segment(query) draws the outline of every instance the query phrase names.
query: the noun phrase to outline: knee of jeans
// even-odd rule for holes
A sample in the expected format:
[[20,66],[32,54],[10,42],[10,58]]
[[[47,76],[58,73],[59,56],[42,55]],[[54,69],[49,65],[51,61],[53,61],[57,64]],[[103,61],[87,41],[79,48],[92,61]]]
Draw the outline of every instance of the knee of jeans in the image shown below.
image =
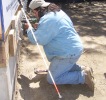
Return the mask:
[[57,76],[52,76],[53,78],[53,80],[52,80],[51,76],[48,74],[47,76],[47,80],[49,84],[53,84],[53,81],[54,79],[54,81],[57,85],[58,80]]
[[51,75],[47,75],[47,80],[49,84],[53,84],[53,82],[50,76]]

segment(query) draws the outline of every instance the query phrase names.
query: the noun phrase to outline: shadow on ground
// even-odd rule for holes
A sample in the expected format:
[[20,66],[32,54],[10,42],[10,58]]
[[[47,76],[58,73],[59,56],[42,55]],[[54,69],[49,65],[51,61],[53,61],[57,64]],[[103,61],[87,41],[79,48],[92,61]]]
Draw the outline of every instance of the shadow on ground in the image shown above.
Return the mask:
[[106,29],[105,31],[106,23],[106,8],[105,3],[106,3],[105,1],[103,5],[103,2],[92,2],[92,5],[86,4],[87,3],[71,4],[66,4],[65,7],[62,8],[71,18],[73,22],[76,27],[76,29],[78,25],[80,25],[80,29],[77,29],[78,32],[81,36],[102,36],[100,35],[106,36]]
[[105,79],[106,77],[106,73],[104,73]]
[[[20,88],[20,93],[23,99],[26,100],[60,100],[58,97],[58,95],[56,91],[55,90],[54,86],[47,83],[46,78],[46,74],[41,74],[39,75],[38,75],[32,79],[31,80],[25,76],[23,75],[20,76],[20,78],[18,78],[18,81],[22,88],[21,90]],[[86,85],[58,85],[58,89],[60,90],[61,94],[64,97],[61,100],[68,100],[65,98],[68,98],[72,100],[76,100],[79,96],[79,95],[83,95],[89,97],[93,96],[94,94],[94,93],[90,91]],[[38,86],[35,84],[39,84]],[[29,98],[28,96],[29,94]]]

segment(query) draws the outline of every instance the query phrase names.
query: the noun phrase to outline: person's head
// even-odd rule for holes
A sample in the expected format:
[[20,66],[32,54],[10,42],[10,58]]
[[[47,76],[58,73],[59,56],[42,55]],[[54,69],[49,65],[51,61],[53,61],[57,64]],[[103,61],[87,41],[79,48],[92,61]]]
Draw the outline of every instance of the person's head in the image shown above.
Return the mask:
[[51,3],[47,2],[43,1],[45,0],[32,0],[29,5],[29,7],[33,10],[39,7],[46,7]]
[[43,12],[44,14],[43,9],[47,7],[48,7],[50,3],[48,2],[43,1],[45,0],[32,0],[29,5],[29,8],[32,9],[32,10],[37,18],[42,17],[44,15]]
[[46,2],[43,0],[32,0],[29,5],[29,8],[32,9],[32,10],[37,18],[43,17],[42,16],[46,13],[51,11],[56,12],[54,11],[59,11],[60,9],[58,6],[53,3]]

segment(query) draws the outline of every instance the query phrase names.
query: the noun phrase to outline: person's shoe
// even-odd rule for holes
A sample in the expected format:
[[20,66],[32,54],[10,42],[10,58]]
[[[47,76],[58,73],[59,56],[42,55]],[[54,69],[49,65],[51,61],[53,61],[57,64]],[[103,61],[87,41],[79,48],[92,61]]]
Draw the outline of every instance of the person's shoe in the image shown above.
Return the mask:
[[93,74],[93,69],[90,67],[85,66],[81,66],[82,71],[83,70],[90,69],[90,70]]
[[40,74],[46,72],[48,72],[48,70],[38,70],[36,67],[34,70],[35,75],[36,74]]
[[90,70],[92,78],[94,79],[93,73],[93,69],[90,67],[85,66],[81,66],[81,69],[87,71],[85,70]]
[[94,79],[93,74],[91,70],[92,69],[88,67],[84,70],[85,72],[85,84],[87,84],[90,90],[93,91],[94,91]]
[[86,66],[80,66],[81,68],[81,70],[85,70],[86,68]]

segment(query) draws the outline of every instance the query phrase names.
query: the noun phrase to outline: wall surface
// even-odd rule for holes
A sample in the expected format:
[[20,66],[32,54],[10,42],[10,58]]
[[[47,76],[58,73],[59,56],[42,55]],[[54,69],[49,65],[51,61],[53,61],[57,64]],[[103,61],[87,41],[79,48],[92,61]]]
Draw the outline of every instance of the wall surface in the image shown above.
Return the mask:
[[[1,44],[2,42],[3,46],[0,47],[0,51],[3,51],[5,47],[6,50],[8,50],[8,54],[9,56],[7,60],[7,57],[4,58],[6,58],[5,60],[8,62],[4,64],[3,65],[4,61],[4,59],[0,59],[2,60],[1,61],[3,60],[3,62],[0,63],[0,100],[12,100],[13,98],[15,87],[15,83],[17,76],[16,78],[17,70],[17,65],[19,61],[20,44],[20,40],[19,39],[22,33],[21,28],[21,17],[22,13],[21,10],[18,10],[16,15],[15,16],[16,19],[13,19],[14,21],[11,20],[11,24],[15,26],[11,27],[11,29],[10,29],[6,39],[8,42],[8,46],[7,47],[6,42],[2,41],[0,41]],[[3,57],[7,54],[5,53],[0,53],[0,58],[2,54],[2,58]],[[10,38],[10,35],[11,35],[12,38]],[[10,32],[11,34],[9,34]],[[11,49],[11,53],[10,51]],[[12,31],[13,30],[15,31]],[[8,40],[7,39],[8,37]],[[10,41],[12,42],[9,42]],[[11,48],[12,47],[14,48]]]
[[17,71],[16,68],[17,70],[18,57],[17,56],[19,52],[20,47],[18,46],[17,52],[15,56],[9,58],[9,65],[6,67],[0,68],[0,100],[12,100],[13,96],[12,98],[14,90],[15,86],[15,80]]
[[8,90],[9,92],[8,87],[8,81],[7,76],[6,72],[7,74],[7,69],[5,68],[0,68],[0,100],[8,100],[9,96],[9,94]]
[[12,18],[16,12],[19,6],[18,0],[8,0],[8,2],[5,0],[0,0],[0,13],[1,17],[0,18],[3,32],[2,30],[2,35],[0,32],[0,40],[4,40],[5,36],[4,34],[6,34],[6,32],[9,27],[11,23]]

